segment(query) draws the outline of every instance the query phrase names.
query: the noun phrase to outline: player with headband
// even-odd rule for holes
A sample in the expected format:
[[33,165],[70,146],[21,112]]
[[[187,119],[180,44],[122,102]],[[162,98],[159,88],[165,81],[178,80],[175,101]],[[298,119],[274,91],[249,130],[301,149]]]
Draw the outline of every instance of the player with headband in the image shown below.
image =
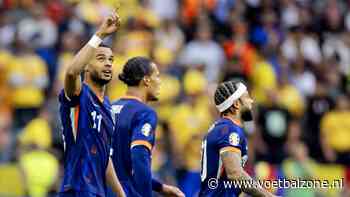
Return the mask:
[[[222,197],[238,197],[242,191],[252,196],[265,196],[269,197],[274,195],[270,193],[261,187],[244,171],[243,167],[248,159],[247,152],[247,140],[240,122],[243,111],[251,111],[253,100],[249,95],[247,88],[243,83],[239,82],[228,81],[220,84],[217,88],[214,96],[216,107],[220,113],[220,118],[213,124],[202,142],[201,176],[201,187],[199,195],[201,197],[219,196]],[[243,184],[241,188],[236,187],[226,188],[224,182],[227,181],[246,181],[253,184],[249,187]],[[251,119],[251,115],[248,115],[248,119]]]

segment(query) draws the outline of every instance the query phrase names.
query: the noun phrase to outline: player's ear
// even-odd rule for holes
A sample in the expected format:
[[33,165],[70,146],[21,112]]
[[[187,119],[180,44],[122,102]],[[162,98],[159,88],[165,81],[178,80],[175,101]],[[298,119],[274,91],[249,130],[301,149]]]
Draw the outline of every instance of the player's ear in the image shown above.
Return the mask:
[[238,100],[234,102],[232,106],[235,108],[233,109],[239,109],[239,100]]
[[147,76],[146,75],[143,79],[143,82],[146,87],[150,86],[150,78]]

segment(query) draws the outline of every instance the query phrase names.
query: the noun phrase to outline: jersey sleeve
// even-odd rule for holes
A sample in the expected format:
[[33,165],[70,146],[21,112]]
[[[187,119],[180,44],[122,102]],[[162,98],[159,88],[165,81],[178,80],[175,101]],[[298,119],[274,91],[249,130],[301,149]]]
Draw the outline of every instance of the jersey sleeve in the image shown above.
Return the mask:
[[159,181],[156,179],[152,178],[152,190],[157,192],[161,192],[163,188],[163,184]]
[[230,151],[234,152],[241,153],[242,147],[242,143],[244,139],[242,137],[237,130],[238,129],[230,126],[226,125],[222,127],[221,130],[218,143],[220,154],[226,152],[226,151]]
[[63,105],[65,105],[69,107],[74,107],[78,105],[79,105],[81,94],[82,96],[83,87],[79,95],[71,97],[69,97],[65,94],[64,89],[62,89],[59,95],[59,102]]
[[147,149],[151,151],[154,144],[155,138],[155,131],[157,124],[157,117],[156,113],[152,110],[146,110],[138,113],[140,114],[136,114],[136,118],[134,122],[134,127],[132,130],[132,139],[131,148],[141,145],[145,146]]
[[146,147],[142,146],[135,146],[131,151],[132,168],[133,172],[132,176],[136,191],[144,197],[152,197],[152,183],[151,162],[151,155],[150,151],[148,151]]

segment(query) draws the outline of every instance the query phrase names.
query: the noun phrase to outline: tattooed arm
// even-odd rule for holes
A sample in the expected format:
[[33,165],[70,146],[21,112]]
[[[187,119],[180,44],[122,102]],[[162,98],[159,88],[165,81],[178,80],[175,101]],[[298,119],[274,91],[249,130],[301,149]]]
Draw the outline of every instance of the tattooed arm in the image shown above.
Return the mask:
[[224,151],[226,152],[221,153],[221,157],[228,179],[232,180],[241,181],[245,181],[249,183],[252,183],[251,187],[243,187],[247,185],[242,184],[242,188],[240,188],[242,191],[252,196],[257,197],[273,197],[275,196],[264,189],[245,172],[241,165],[241,156],[239,152],[228,151]]

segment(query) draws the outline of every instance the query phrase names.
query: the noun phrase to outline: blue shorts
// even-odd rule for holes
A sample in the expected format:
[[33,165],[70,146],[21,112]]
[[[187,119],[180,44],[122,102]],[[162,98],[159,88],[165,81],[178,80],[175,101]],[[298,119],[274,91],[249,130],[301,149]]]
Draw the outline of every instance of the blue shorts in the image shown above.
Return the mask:
[[68,191],[66,192],[62,192],[58,193],[58,196],[56,197],[101,197],[98,195],[90,192],[78,191]]

